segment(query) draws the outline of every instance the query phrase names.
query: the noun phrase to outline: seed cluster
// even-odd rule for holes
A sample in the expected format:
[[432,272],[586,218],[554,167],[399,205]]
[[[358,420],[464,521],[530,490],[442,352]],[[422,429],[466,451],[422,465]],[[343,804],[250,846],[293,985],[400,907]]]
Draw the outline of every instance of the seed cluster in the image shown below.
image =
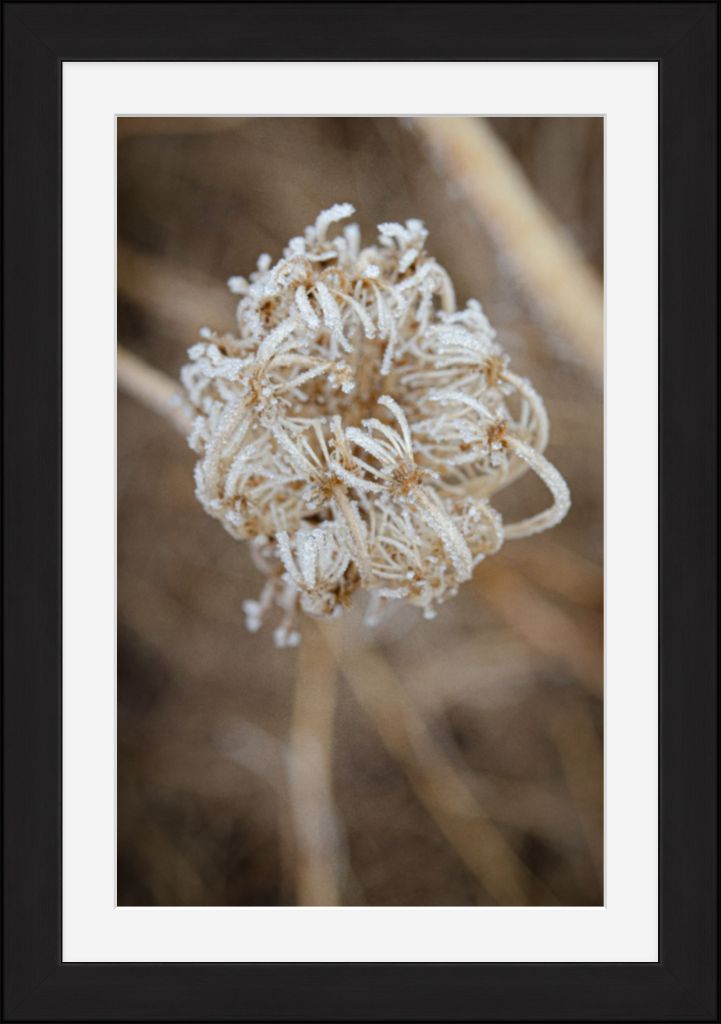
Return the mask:
[[[256,630],[273,606],[282,612],[274,637],[280,647],[298,643],[297,611],[316,616],[336,616],[360,590],[370,593],[366,618],[372,623],[388,603],[400,599],[421,607],[427,618],[471,576],[475,565],[509,539],[531,535],[559,523],[571,505],[566,482],[542,454],[548,440],[548,422],[543,403],[528,381],[514,374],[478,301],[457,310],[452,282],[444,268],[425,251],[427,232],[419,220],[379,225],[376,244],[362,248],[358,225],[336,226],[355,211],[346,202],[321,213],[304,235],[291,240],[276,265],[264,254],[248,279],[232,278],[228,285],[238,296],[237,333],[219,334],[204,328],[181,377],[197,416],[188,442],[199,457],[195,473],[197,499],[234,537],[249,541],[255,562],[268,579],[258,601],[245,602],[247,628]],[[530,468],[545,482],[554,500],[549,508],[520,522],[506,525],[488,500]]]

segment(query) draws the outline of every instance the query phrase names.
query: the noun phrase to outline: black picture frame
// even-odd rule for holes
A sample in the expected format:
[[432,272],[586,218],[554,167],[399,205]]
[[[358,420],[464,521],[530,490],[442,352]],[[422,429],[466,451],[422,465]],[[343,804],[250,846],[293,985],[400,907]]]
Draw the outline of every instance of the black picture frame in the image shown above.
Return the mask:
[[[714,2],[586,3],[3,3],[5,111],[4,497],[5,619],[4,785],[5,845],[4,1021],[174,1020],[715,1021],[719,1019],[717,959],[717,459],[717,112],[718,5]],[[137,60],[604,60],[659,61],[660,159],[660,806],[660,959],[658,963],[300,964],[61,963],[61,437],[61,73],[63,60]],[[644,589],[629,565],[629,586]]]

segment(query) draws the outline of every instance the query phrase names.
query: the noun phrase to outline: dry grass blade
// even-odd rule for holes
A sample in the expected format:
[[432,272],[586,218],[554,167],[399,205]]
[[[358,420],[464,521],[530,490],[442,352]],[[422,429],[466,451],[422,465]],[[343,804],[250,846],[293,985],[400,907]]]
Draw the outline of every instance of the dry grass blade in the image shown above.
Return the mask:
[[186,438],[192,425],[192,415],[188,408],[186,399],[179,385],[165,374],[150,367],[144,361],[118,345],[117,360],[117,379],[119,387],[151,410],[168,420]]
[[539,305],[549,313],[576,346],[580,357],[599,381],[603,372],[603,299],[601,283],[557,222],[537,198],[517,163],[485,119],[448,117],[415,118],[415,125],[443,169],[458,185],[481,221],[514,263],[524,283]]
[[581,629],[575,619],[551,602],[515,568],[500,559],[483,563],[472,581],[477,593],[533,649],[553,661],[566,665],[573,676],[588,692],[597,698],[603,694],[603,657],[598,648],[598,634]]
[[603,886],[603,753],[601,743],[590,716],[584,707],[576,705],[556,710],[549,714],[548,727],[558,752],[569,791],[574,802],[596,876],[601,887]]
[[546,539],[543,545],[521,544],[509,547],[503,556],[530,581],[570,602],[598,610],[603,609],[604,580],[602,567],[576,554],[562,544]]
[[225,287],[191,275],[184,268],[170,267],[162,261],[123,242],[118,242],[117,277],[119,294],[131,302],[149,311],[166,324],[169,330],[190,344],[196,338],[200,327],[216,318],[224,320],[233,307],[232,298]]

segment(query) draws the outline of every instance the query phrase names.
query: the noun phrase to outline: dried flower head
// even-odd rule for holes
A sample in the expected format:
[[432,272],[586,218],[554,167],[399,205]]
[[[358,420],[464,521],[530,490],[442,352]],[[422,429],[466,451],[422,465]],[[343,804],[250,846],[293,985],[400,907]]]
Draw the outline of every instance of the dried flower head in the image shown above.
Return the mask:
[[[195,490],[201,503],[235,538],[249,540],[256,564],[268,578],[259,600],[245,603],[247,627],[256,631],[273,605],[283,612],[274,638],[281,647],[298,643],[297,610],[316,616],[336,616],[360,589],[370,592],[367,619],[373,622],[387,601],[406,600],[432,617],[438,604],[454,595],[482,558],[498,551],[505,539],[525,537],[559,523],[570,506],[568,487],[556,469],[542,455],[549,435],[544,405],[528,381],[514,374],[478,301],[457,310],[452,282],[444,268],[425,251],[427,233],[419,220],[380,224],[377,244],[362,248],[358,226],[333,227],[355,211],[345,202],[324,211],[302,236],[291,240],[276,265],[264,254],[248,280],[233,277],[228,285],[238,296],[238,335],[203,330],[181,377],[197,415],[189,442],[198,455]],[[550,508],[521,522],[505,524],[488,499],[531,467],[544,482],[554,498]]]

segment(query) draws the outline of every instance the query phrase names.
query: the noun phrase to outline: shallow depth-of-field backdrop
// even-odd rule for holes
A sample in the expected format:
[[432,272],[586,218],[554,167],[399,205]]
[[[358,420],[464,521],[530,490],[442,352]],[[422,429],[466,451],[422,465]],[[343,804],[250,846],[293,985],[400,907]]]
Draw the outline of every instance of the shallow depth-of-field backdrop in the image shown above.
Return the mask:
[[[368,242],[378,222],[419,217],[430,231],[428,247],[454,278],[459,302],[478,297],[519,374],[530,377],[546,402],[552,425],[548,456],[569,482],[574,506],[564,523],[548,533],[505,545],[429,623],[414,609],[401,606],[383,626],[369,632],[353,611],[327,639],[310,630],[300,651],[274,649],[271,627],[251,636],[245,629],[241,602],[257,595],[262,581],[246,550],[205,514],[193,495],[194,455],[168,423],[121,393],[118,401],[118,902],[122,905],[283,905],[312,902],[378,905],[494,904],[510,892],[522,903],[601,904],[603,897],[603,382],[524,281],[513,253],[478,219],[465,195],[431,157],[418,130],[393,119],[125,119],[118,121],[118,342],[175,378],[201,325],[232,330],[234,302],[224,283],[232,274],[249,274],[262,251],[279,258],[283,245],[335,201],[350,201]],[[540,198],[601,277],[603,249],[603,123],[601,119],[490,119]],[[539,482],[524,478],[496,502],[502,512],[530,514],[548,501]]]

